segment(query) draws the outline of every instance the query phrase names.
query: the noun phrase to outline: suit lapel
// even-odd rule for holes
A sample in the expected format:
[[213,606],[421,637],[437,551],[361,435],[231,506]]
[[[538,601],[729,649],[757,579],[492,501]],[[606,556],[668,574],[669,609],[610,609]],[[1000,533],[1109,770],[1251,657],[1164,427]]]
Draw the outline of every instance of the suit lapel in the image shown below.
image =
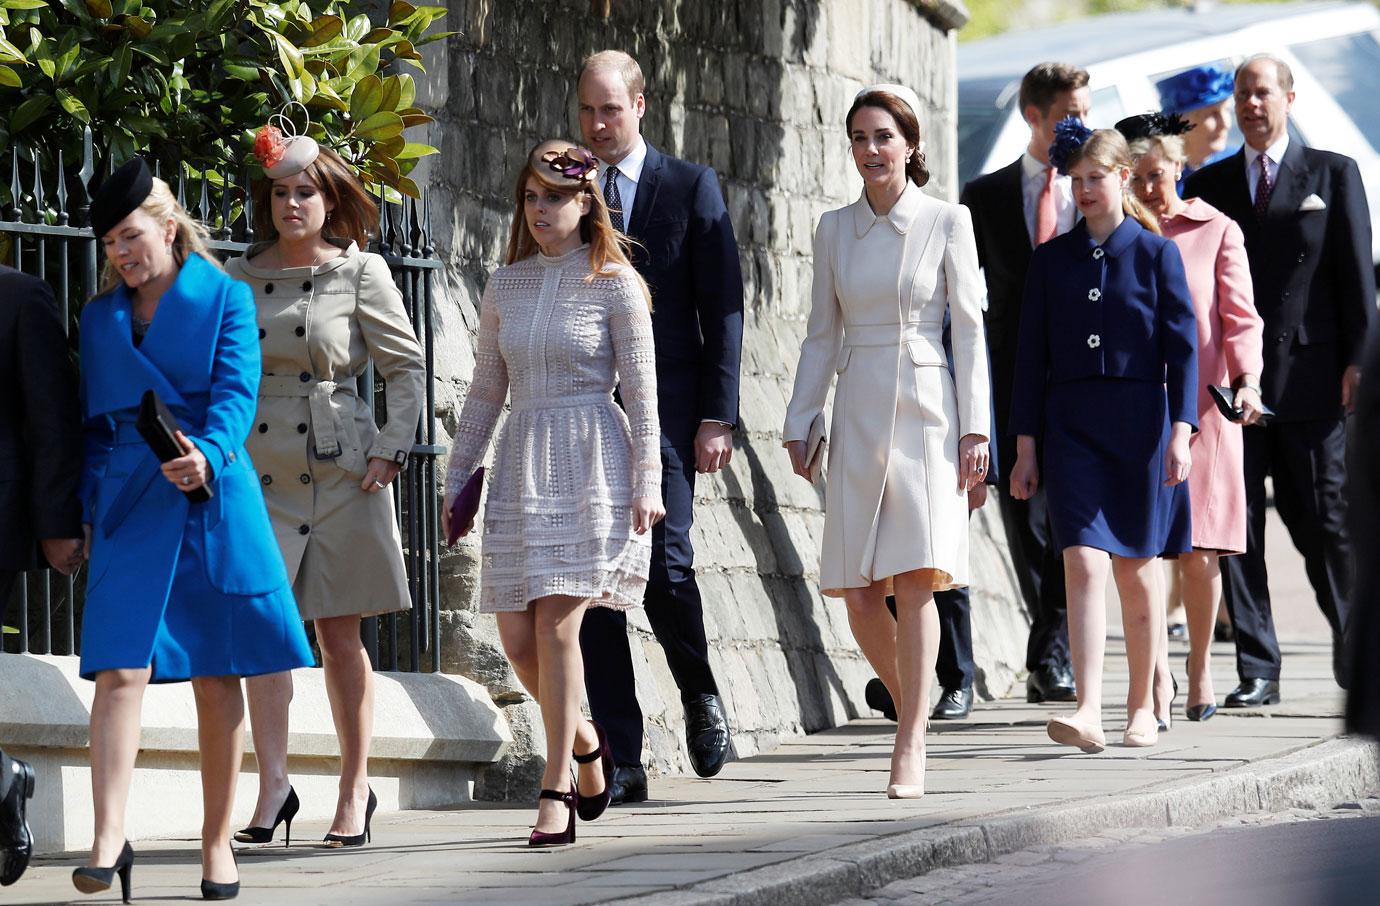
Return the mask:
[[1022,160],[1019,158],[1002,170],[1001,203],[998,209],[999,214],[1000,232],[1005,244],[1004,253],[1009,260],[1023,268],[1027,265],[1032,249],[1029,232],[1025,221],[1022,179],[1023,173]]
[[1297,210],[1302,201],[1308,195],[1308,187],[1311,176],[1303,149],[1297,141],[1290,141],[1276,177],[1276,185],[1271,195],[1266,215],[1266,224],[1281,218],[1285,218]]
[[632,214],[626,225],[628,235],[639,239],[654,205],[661,178],[661,170],[663,163],[663,155],[649,143],[647,143],[645,160],[638,184]]

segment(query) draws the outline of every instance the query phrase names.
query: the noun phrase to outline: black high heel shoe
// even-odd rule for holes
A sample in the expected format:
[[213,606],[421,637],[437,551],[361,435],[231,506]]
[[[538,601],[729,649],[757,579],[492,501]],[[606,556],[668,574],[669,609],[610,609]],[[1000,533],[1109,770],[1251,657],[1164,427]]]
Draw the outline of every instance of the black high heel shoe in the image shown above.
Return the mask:
[[372,816],[377,806],[377,798],[370,787],[366,809],[366,816],[363,833],[356,835],[349,835],[327,834],[323,839],[324,844],[333,848],[361,846],[371,841],[371,822]]
[[285,847],[290,845],[290,834],[292,821],[300,809],[300,801],[294,789],[290,785],[288,793],[273,822],[271,827],[250,826],[234,833],[235,842],[254,844],[263,844],[272,842],[277,827],[280,823],[285,824]]
[[[1165,713],[1172,714],[1173,705],[1179,692],[1179,686],[1176,678],[1171,671],[1172,693],[1171,698]],[[1166,732],[1170,729],[1170,725],[1164,720],[1157,717],[1157,727],[1159,732]]]
[[531,832],[528,845],[532,847],[566,845],[574,843],[576,838],[576,815],[579,799],[577,791],[573,788],[568,793],[545,789],[540,792],[539,799],[549,799],[565,803],[569,809],[569,820],[566,830],[552,833],[539,831],[535,829]]
[[595,751],[582,755],[572,753],[573,760],[578,764],[589,764],[602,758],[601,766],[605,784],[604,791],[600,794],[590,797],[579,796],[577,804],[577,814],[581,820],[592,821],[600,817],[611,803],[612,795],[612,782],[614,768],[611,747],[604,730],[597,722],[590,720],[598,738],[598,745]]
[[[238,879],[234,882],[224,883],[212,882],[203,878],[200,887],[203,900],[225,900],[237,898],[241,884]],[[232,846],[231,853],[236,865],[238,875],[238,860]]]
[[121,883],[122,902],[130,904],[132,868],[136,854],[127,840],[113,867],[89,867],[85,866],[74,869],[72,875],[73,885],[82,893],[100,893],[110,889],[117,874]]

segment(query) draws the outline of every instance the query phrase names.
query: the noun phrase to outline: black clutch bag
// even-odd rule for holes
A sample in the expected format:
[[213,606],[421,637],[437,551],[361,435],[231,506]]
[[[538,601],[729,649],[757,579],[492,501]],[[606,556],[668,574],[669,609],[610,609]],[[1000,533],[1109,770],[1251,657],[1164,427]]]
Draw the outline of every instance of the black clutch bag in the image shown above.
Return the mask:
[[[1218,385],[1209,385],[1208,390],[1215,404],[1224,417],[1233,422],[1239,422],[1242,416],[1242,412],[1235,404],[1234,399],[1235,393],[1232,388]],[[1263,427],[1275,413],[1262,403],[1262,413],[1254,424]]]
[[[175,417],[154,390],[148,389],[142,396],[135,427],[161,463],[184,456],[184,452],[176,437],[180,427]],[[210,488],[204,485],[193,490],[185,492],[189,500],[196,503],[207,502],[212,496]]]

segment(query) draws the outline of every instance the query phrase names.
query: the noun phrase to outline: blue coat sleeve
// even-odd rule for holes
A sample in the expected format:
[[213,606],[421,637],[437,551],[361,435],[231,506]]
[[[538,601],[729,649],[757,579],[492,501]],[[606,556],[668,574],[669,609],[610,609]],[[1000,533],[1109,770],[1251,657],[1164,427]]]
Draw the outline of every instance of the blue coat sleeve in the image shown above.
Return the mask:
[[247,284],[226,277],[229,286],[222,312],[213,365],[205,430],[199,437],[188,437],[206,456],[214,476],[219,476],[228,460],[232,461],[248,437],[256,410],[261,368],[261,354],[252,291]]
[[1156,307],[1162,354],[1165,362],[1170,421],[1187,423],[1196,429],[1198,425],[1197,404],[1198,393],[1197,332],[1196,313],[1187,285],[1182,259],[1175,242],[1164,241],[1157,259],[1157,285],[1158,297]]
[[[79,390],[81,413],[83,424],[83,459],[79,491],[83,524],[94,524],[95,494],[99,478],[104,474],[114,439],[110,417],[105,415],[91,416],[87,405],[90,382],[99,378],[91,367],[83,367],[79,373]],[[93,300],[84,307],[80,320],[79,351],[82,363],[90,363],[96,360],[89,352],[98,330],[88,324],[96,318],[101,303]]]
[[695,185],[694,204],[687,240],[691,249],[694,298],[703,339],[700,380],[700,417],[735,425],[738,420],[739,382],[744,310],[743,287],[738,249],[730,218],[714,170],[705,168]]
[[1009,427],[1011,435],[1041,436],[1043,428],[1043,419],[1050,358],[1047,321],[1048,267],[1049,250],[1038,248],[1033,253],[1026,279],[1020,317],[1016,363]]

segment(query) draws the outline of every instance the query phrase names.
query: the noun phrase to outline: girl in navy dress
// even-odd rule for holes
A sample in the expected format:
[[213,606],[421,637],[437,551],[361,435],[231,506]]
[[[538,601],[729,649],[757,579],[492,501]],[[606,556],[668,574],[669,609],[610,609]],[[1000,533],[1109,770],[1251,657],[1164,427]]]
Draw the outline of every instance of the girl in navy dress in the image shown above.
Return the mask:
[[1018,437],[1018,457],[1010,478],[1013,496],[1028,500],[1041,478],[1037,457],[1043,462],[1052,531],[1066,568],[1069,630],[1078,705],[1073,716],[1050,719],[1047,729],[1052,740],[1091,753],[1105,748],[1101,717],[1101,690],[1105,641],[1105,586],[1109,559],[1122,604],[1130,678],[1124,743],[1129,746],[1152,746],[1158,737],[1151,693],[1156,642],[1165,629],[1160,575],[1153,559],[1191,550],[1188,485],[1190,434],[1197,422],[1196,318],[1179,252],[1129,194],[1130,158],[1125,138],[1113,130],[1090,131],[1072,117],[1060,124],[1049,156],[1061,172],[1071,176],[1075,200],[1083,218],[1073,229],[1035,249],[1026,281],[1010,428]]

